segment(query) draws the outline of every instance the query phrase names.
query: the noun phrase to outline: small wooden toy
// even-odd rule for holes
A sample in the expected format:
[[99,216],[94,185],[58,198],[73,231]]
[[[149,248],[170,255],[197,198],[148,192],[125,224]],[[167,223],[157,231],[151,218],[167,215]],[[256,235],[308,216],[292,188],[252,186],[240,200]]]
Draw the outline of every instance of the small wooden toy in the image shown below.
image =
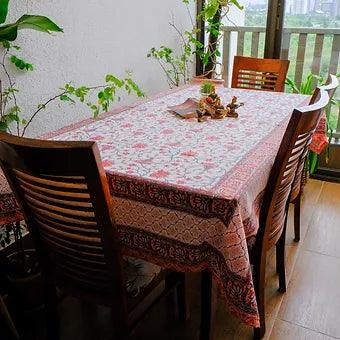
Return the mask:
[[227,117],[237,118],[238,117],[238,113],[236,111],[238,108],[244,106],[244,103],[237,103],[237,97],[233,95],[231,103],[230,102],[227,106],[228,110]]

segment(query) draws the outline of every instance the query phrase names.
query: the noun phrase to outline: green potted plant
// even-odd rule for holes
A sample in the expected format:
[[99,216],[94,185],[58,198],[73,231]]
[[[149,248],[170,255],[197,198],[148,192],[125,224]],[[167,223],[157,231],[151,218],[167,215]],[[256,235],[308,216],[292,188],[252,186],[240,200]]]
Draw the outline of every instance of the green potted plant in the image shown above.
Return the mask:
[[[180,0],[186,7],[191,25],[190,30],[182,31],[176,24],[174,18],[169,22],[170,27],[175,31],[178,36],[180,48],[178,52],[167,46],[160,46],[158,49],[154,47],[149,50],[147,57],[155,59],[164,73],[170,87],[176,87],[191,82],[200,83],[206,79],[210,79],[217,84],[224,84],[221,78],[221,74],[218,70],[219,61],[217,60],[220,55],[220,43],[223,36],[221,28],[224,19],[229,13],[230,7],[234,6],[242,11],[243,8],[237,0],[206,0],[202,11],[198,12],[195,18],[191,15],[189,6],[190,0]],[[203,65],[203,74],[192,77],[193,55],[197,55]],[[207,39],[206,45],[196,38],[201,30],[195,23],[203,20]]]
[[14,241],[15,250],[7,256],[6,263],[6,272],[9,285],[9,295],[16,306],[20,306],[22,310],[32,311],[34,309],[40,308],[43,306],[42,283],[39,263],[34,249],[24,249],[22,230],[19,221],[13,229],[15,242]]
[[200,87],[200,92],[202,96],[207,96],[214,92],[215,88],[214,84],[212,82],[208,81],[203,81]]

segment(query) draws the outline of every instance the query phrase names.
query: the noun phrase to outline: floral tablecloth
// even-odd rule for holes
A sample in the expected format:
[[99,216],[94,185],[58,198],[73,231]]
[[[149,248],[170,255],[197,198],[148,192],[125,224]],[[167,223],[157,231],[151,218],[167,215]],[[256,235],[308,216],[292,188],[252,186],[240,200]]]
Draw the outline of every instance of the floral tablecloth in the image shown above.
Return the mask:
[[14,223],[18,221],[22,220],[22,215],[20,210],[9,186],[3,173],[0,168],[0,228],[5,225]]
[[191,97],[199,98],[199,85],[190,85],[133,106],[104,115],[98,121],[88,120],[45,136],[55,140],[95,140],[98,144],[113,198],[116,221],[120,231],[125,252],[165,267],[181,271],[197,271],[209,267],[228,304],[230,311],[250,326],[259,326],[259,319],[249,259],[247,241],[253,240],[258,228],[258,215],[261,199],[277,150],[293,108],[306,101],[306,97],[301,95],[218,88],[223,102],[229,102],[233,94],[246,104],[238,110],[239,119],[210,120],[201,124],[194,120],[181,120],[168,112],[166,107],[180,103]]

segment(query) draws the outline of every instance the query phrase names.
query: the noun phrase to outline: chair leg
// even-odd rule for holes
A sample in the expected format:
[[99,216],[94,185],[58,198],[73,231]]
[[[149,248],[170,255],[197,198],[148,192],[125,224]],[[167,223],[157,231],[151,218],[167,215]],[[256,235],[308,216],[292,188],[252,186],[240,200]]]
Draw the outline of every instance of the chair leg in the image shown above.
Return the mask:
[[294,240],[295,242],[299,242],[300,240],[300,223],[301,217],[300,219],[301,203],[301,191],[298,196],[296,198],[293,203],[294,205],[294,230],[295,236]]
[[173,272],[166,276],[165,283],[165,288],[166,292],[171,292],[166,296],[167,302],[167,312],[169,317],[178,319],[182,321],[185,321],[189,319],[189,312],[187,299],[185,279],[185,273],[177,272]]
[[260,328],[254,328],[254,335],[253,339],[256,340],[262,339],[264,336],[266,331],[265,316],[265,280],[266,262],[266,258],[262,259],[259,259],[258,263],[255,263],[254,266],[253,277],[255,288],[256,297],[259,314],[260,320]]
[[112,309],[111,307],[111,317],[114,333],[114,339],[117,340],[125,340],[129,339],[129,330],[126,318],[122,317],[117,309],[113,307]]
[[3,318],[6,325],[11,335],[11,339],[15,339],[17,340],[19,339],[19,335],[15,327],[11,317],[3,300],[1,296],[0,297],[0,316]]
[[281,236],[276,245],[276,268],[279,278],[279,290],[282,294],[286,292],[286,285],[285,264],[285,231],[284,229]]
[[53,340],[59,340],[60,338],[59,320],[58,309],[57,310],[58,304],[58,299],[55,285],[48,281],[44,283],[45,308],[46,312],[47,332],[47,338]]
[[188,320],[190,316],[188,305],[188,298],[186,290],[186,286],[185,273],[177,273],[177,274],[179,278],[180,282],[176,289],[177,301],[178,316],[179,320],[184,321]]
[[214,312],[215,306],[213,301],[212,282],[212,276],[209,270],[202,271],[201,286],[201,313],[200,336],[200,340],[213,340],[213,327]]

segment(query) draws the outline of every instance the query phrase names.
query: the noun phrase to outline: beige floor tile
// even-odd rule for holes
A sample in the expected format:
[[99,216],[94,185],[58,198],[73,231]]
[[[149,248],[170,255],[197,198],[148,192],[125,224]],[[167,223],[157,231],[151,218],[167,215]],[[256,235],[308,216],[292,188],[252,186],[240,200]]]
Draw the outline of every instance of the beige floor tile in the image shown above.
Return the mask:
[[328,340],[337,339],[320,333],[312,331],[312,330],[298,326],[297,325],[280,320],[276,320],[273,329],[272,333],[269,340]]
[[[276,273],[275,247],[268,253],[267,268],[266,297],[266,325],[267,331],[264,340],[269,339],[269,336],[274,325],[275,319],[277,315],[284,296],[284,294],[278,292],[278,278]],[[217,325],[214,336],[216,340],[228,339],[243,340],[248,340],[252,339],[253,333],[253,329],[244,325],[236,318],[230,315],[226,310],[223,300],[218,303],[215,324]],[[286,263],[287,279],[291,276],[297,252],[297,247],[286,246]]]
[[[301,240],[303,240],[305,236],[310,223],[313,217],[314,212],[319,198],[321,193],[324,182],[316,180],[309,179],[306,186],[305,185],[304,192],[302,197],[301,214]],[[289,212],[288,221],[286,239],[286,245],[298,245],[294,240],[294,213],[293,206],[291,203]]]
[[322,193],[318,202],[318,208],[315,213],[307,233],[306,238],[303,244],[304,249],[315,251],[323,254],[340,257],[340,246],[339,248],[340,240],[340,184],[330,183],[325,183],[322,190]]
[[335,337],[340,337],[340,259],[323,255],[309,251],[301,250],[288,289],[281,306],[278,317],[283,320]]

